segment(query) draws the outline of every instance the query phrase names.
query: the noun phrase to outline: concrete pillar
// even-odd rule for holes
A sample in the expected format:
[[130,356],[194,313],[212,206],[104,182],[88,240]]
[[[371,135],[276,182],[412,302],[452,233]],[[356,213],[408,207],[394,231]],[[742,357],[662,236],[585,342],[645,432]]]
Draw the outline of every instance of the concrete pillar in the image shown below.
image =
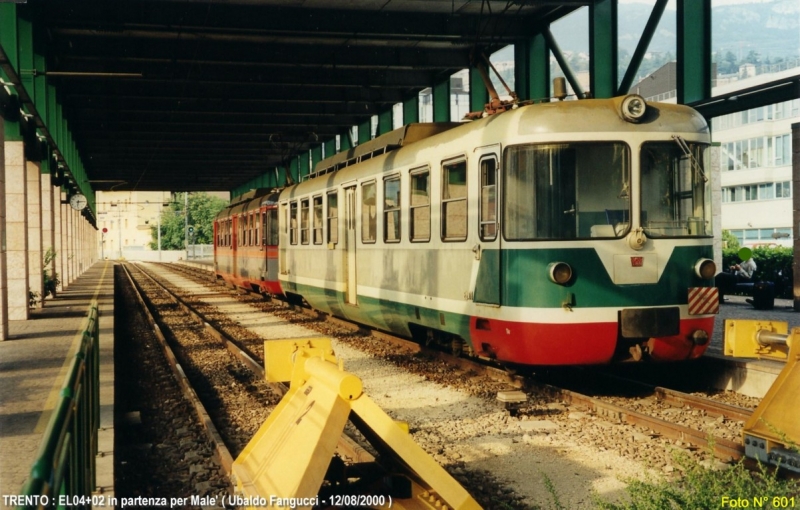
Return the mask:
[[67,283],[63,265],[64,258],[63,245],[63,222],[62,195],[60,188],[54,186],[53,191],[54,230],[54,240],[53,245],[56,252],[54,263],[54,267],[59,276],[62,290],[66,288]]
[[5,134],[4,119],[0,115],[0,341],[8,340],[9,330],[8,303],[7,262],[6,257],[6,234],[7,230],[6,221],[6,200],[5,196],[6,192],[5,179]]
[[[55,245],[55,225],[54,196],[55,190],[51,183],[51,176],[48,174],[43,174],[40,182],[41,188],[42,243],[43,257],[46,258],[56,250]],[[51,255],[51,260],[42,267],[47,271],[49,277],[53,278],[57,274],[55,262]]]
[[9,320],[27,320],[29,316],[28,305],[29,300],[28,263],[27,251],[28,247],[26,186],[26,168],[23,142],[5,142],[5,143],[6,229],[8,300],[8,308]]
[[68,205],[65,206],[67,217],[67,257],[69,277],[70,284],[77,278],[76,270],[75,247],[75,219],[74,210]]
[[41,308],[43,304],[44,294],[43,273],[42,219],[41,208],[41,176],[40,163],[32,161],[26,161],[26,175],[27,205],[28,209],[27,222],[28,244],[28,270],[29,286],[32,292],[38,292],[39,298],[36,308]]
[[[72,275],[70,269],[70,264],[69,260],[71,253],[69,240],[70,208],[62,199],[61,210],[61,223],[62,227],[61,232],[61,251],[62,275],[63,273],[62,284],[65,291],[72,281]],[[62,193],[62,197],[65,198],[64,193]]]

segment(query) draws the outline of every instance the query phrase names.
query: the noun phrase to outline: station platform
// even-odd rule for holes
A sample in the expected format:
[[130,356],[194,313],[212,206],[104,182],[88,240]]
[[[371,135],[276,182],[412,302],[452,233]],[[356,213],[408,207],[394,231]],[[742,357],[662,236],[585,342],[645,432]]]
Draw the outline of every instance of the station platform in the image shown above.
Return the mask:
[[[113,491],[114,355],[114,261],[98,261],[59,294],[57,298],[48,298],[41,309],[32,311],[28,321],[11,321],[9,325],[10,339],[0,343],[0,453],[0,495],[19,495],[32,467],[71,363],[80,345],[81,334],[85,327],[91,301],[96,299],[98,304],[100,335],[100,429],[98,437],[98,449],[104,456],[97,458],[97,484],[107,494]],[[0,508],[11,508],[5,504],[0,496]]]

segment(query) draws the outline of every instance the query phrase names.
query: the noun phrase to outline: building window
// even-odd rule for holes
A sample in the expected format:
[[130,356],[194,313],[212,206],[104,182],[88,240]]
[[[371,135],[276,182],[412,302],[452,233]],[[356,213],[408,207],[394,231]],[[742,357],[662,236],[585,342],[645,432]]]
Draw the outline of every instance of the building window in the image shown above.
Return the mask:
[[384,242],[399,242],[401,238],[401,213],[400,209],[401,201],[401,183],[399,175],[385,179],[384,184]]
[[430,174],[429,169],[425,168],[421,170],[412,170],[410,177],[410,230],[409,235],[412,242],[430,241]]
[[335,244],[338,243],[338,195],[336,191],[327,194],[327,223],[328,231],[327,233],[328,237],[327,242]]
[[442,168],[442,238],[446,241],[465,241],[467,236],[467,167],[465,159],[456,162],[445,164]]
[[361,224],[362,228],[362,243],[374,243],[376,240],[377,220],[376,201],[376,185],[374,181],[362,184]]

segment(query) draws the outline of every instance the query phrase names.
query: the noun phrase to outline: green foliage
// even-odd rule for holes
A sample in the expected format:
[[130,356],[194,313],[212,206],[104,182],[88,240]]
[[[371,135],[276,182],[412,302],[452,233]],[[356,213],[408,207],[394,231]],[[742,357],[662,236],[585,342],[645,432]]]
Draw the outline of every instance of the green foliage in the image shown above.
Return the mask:
[[43,271],[43,279],[45,296],[50,295],[56,298],[57,288],[61,283],[57,273],[54,269],[51,276],[47,267],[51,265],[56,256],[56,252],[53,247],[50,247],[45,254],[43,261],[44,268]]
[[[213,244],[213,218],[228,204],[225,200],[202,193],[188,193],[188,224],[194,228],[194,240],[190,239],[190,244]],[[167,208],[162,209],[160,224],[161,224],[161,250],[180,250],[185,249],[185,214],[184,210],[185,194],[176,194],[174,199]],[[158,250],[158,225],[151,225],[151,236],[150,249]]]
[[678,480],[651,481],[629,480],[626,490],[630,500],[620,503],[611,503],[595,497],[595,506],[603,510],[625,510],[712,509],[723,508],[723,497],[746,500],[752,509],[754,497],[769,496],[762,508],[780,508],[780,500],[777,507],[773,505],[773,496],[800,498],[800,481],[778,479],[777,471],[762,465],[759,471],[751,472],[746,469],[743,462],[736,463],[729,468],[718,471],[708,469],[690,458],[684,452],[675,452],[672,456],[684,475]]
[[723,230],[722,232],[723,250],[733,250],[732,253],[737,253],[740,247],[740,245],[737,237],[731,234],[729,230]]

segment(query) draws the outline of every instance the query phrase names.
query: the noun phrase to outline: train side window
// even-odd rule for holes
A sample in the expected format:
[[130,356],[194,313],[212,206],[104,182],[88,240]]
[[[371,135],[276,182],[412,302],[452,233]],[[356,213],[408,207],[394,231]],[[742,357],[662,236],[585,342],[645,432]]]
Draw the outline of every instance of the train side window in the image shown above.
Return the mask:
[[480,203],[480,239],[483,241],[491,241],[497,238],[497,228],[496,224],[497,210],[497,159],[493,156],[484,158],[480,162],[480,176],[481,180]]
[[269,246],[277,246],[279,243],[279,232],[278,209],[272,209],[267,211],[266,230],[267,234],[266,243]]
[[291,202],[290,205],[289,220],[289,224],[290,244],[296,245],[298,240],[297,209],[297,202]]
[[376,201],[376,184],[373,180],[372,182],[362,184],[362,205],[361,209],[362,243],[374,243],[376,240],[377,220]]
[[261,230],[261,212],[260,210],[255,213],[254,230],[254,234],[253,239],[255,245],[260,246],[263,244],[260,236]]
[[428,168],[420,170],[412,170],[410,177],[410,223],[409,234],[411,242],[426,242],[430,240],[430,172]]
[[335,244],[338,243],[338,195],[336,191],[327,194],[327,225],[328,229],[327,236],[327,242]]
[[301,244],[309,244],[309,211],[310,203],[309,199],[305,199],[301,201],[301,208],[300,212],[301,216],[300,223],[300,230]]
[[322,196],[313,197],[313,243],[318,245],[323,243],[323,211]]
[[385,179],[384,184],[384,241],[390,243],[399,242],[401,238],[401,218],[400,214],[401,198],[401,185],[399,176],[396,176]]
[[443,165],[442,170],[442,237],[443,241],[465,241],[467,236],[467,169],[466,160],[459,160],[454,162]]

